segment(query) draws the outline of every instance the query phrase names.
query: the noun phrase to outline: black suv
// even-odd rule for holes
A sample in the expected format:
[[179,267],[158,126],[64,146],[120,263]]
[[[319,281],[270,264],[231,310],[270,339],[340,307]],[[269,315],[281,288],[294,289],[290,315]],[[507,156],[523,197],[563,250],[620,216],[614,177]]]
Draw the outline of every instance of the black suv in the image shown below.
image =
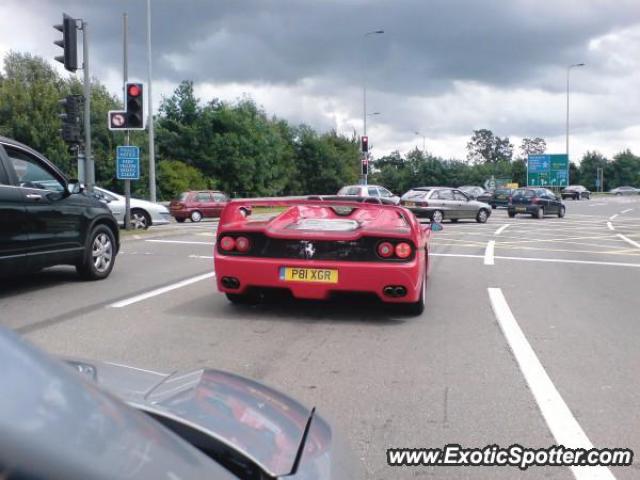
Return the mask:
[[565,216],[566,209],[559,196],[557,196],[551,191],[545,188],[518,188],[513,191],[508,207],[508,216],[512,218],[519,213],[529,214],[536,218],[541,219],[546,215],[551,214],[555,214],[561,218]]
[[117,224],[108,207],[98,200],[83,193],[83,187],[76,181],[70,181],[46,158],[29,147],[10,139],[0,136],[0,277],[7,277],[56,265],[74,265],[83,278],[94,280],[106,278],[112,270],[119,247],[119,234]]

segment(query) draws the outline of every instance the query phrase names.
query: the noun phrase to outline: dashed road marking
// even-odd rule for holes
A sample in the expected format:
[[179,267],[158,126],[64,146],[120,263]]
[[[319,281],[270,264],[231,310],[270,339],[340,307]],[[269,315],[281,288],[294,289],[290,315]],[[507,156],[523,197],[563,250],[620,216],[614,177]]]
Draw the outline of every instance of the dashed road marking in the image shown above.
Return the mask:
[[[572,448],[593,449],[593,445],[554,385],[516,320],[500,288],[488,288],[491,305],[498,323],[543,416],[551,433],[559,445]],[[577,480],[614,480],[615,478],[609,469],[605,467],[569,467]]]
[[610,217],[609,218],[610,221],[614,220],[618,215],[619,214],[615,214]]
[[158,243],[177,244],[192,244],[209,245],[213,245],[216,243],[215,242],[193,241],[173,240],[169,240],[149,239],[151,240],[146,240],[146,242]]
[[612,224],[611,222],[607,222],[607,225],[608,229],[614,231],[612,230],[616,230],[615,229]]
[[484,260],[484,264],[487,265],[494,265],[494,256],[495,240],[490,240],[487,244],[485,251]]
[[496,236],[500,235],[504,230],[510,226],[510,224],[506,224],[502,226],[495,231],[494,234]]
[[215,276],[215,272],[208,272],[210,273],[203,274],[193,277],[159,288],[113,303],[108,306],[111,308],[120,308],[128,306],[168,292],[203,280],[211,278]]
[[622,210],[621,213],[624,214],[629,212],[633,210],[633,208],[629,208],[629,209]]
[[623,240],[631,245],[636,246],[634,247],[640,248],[640,244],[621,234],[617,234],[617,236]]

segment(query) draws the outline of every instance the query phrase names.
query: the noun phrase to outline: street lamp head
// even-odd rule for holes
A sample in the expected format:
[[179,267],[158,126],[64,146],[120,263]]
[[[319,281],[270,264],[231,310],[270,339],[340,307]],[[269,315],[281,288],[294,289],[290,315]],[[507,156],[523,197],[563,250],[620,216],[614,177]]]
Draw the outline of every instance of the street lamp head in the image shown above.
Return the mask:
[[369,116],[378,115],[382,114],[379,112],[372,112],[374,113],[370,113],[366,114]]
[[384,30],[378,30],[374,31],[370,31],[365,33],[364,36],[366,36],[378,34],[384,34]]

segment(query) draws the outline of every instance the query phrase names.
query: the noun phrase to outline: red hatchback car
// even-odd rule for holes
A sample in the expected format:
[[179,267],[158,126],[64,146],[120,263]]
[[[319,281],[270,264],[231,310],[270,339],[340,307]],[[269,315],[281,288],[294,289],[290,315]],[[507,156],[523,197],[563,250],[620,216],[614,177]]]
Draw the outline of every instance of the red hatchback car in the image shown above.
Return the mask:
[[[325,299],[336,293],[345,292],[369,293],[414,315],[422,313],[425,304],[430,231],[437,229],[429,225],[420,225],[411,211],[398,206],[351,201],[348,197],[322,197],[302,199],[237,200],[230,201],[221,216],[214,253],[215,270],[218,287],[232,303],[254,303],[262,291],[276,289],[289,291],[296,299]],[[266,209],[267,214],[257,213]]]
[[222,211],[229,200],[225,194],[219,191],[192,191],[182,193],[178,199],[171,201],[169,208],[171,215],[175,218],[177,222],[181,223],[188,219],[194,222],[199,222],[204,218],[211,218],[220,217]]

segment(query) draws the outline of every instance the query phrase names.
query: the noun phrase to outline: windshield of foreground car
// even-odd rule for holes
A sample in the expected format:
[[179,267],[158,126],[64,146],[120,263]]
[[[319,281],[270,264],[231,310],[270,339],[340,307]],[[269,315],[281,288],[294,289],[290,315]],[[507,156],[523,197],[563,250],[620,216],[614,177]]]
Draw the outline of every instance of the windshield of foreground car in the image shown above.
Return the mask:
[[518,189],[514,191],[513,196],[514,197],[521,197],[523,196],[527,198],[534,197],[536,194],[534,190],[526,189]]

